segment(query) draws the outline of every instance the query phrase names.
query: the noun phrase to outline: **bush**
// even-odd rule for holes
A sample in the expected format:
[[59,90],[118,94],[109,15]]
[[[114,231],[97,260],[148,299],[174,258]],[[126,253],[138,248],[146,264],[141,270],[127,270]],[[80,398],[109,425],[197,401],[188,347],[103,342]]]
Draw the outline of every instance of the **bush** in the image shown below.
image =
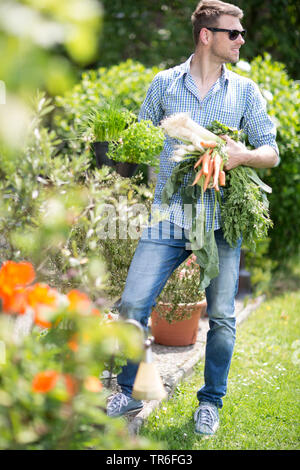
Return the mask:
[[141,105],[145,97],[147,89],[155,74],[159,71],[158,67],[147,68],[140,63],[129,60],[108,68],[102,67],[96,70],[90,70],[82,74],[81,80],[69,91],[62,96],[56,97],[56,104],[58,107],[58,111],[55,117],[55,121],[60,136],[76,138],[78,137],[80,126],[84,118],[88,115],[91,110],[96,110],[106,101],[112,99],[116,99],[121,106],[131,111],[137,115]]
[[249,77],[257,83],[267,103],[267,111],[277,126],[277,141],[281,159],[280,166],[271,169],[259,170],[260,175],[265,182],[272,187],[273,191],[269,197],[271,217],[274,223],[274,228],[269,232],[270,240],[268,255],[281,263],[299,252],[299,241],[300,221],[299,217],[300,197],[300,134],[300,110],[299,106],[300,92],[299,84],[289,78],[283,64],[272,61],[271,56],[267,54],[263,57],[259,56],[251,62],[249,71],[245,71],[241,62],[242,69],[237,67],[233,69],[242,75]]
[[[92,162],[94,158],[88,135],[84,136],[84,128],[87,127],[87,119],[91,112],[97,112],[107,102],[114,100],[123,108],[131,112],[137,117],[141,105],[145,97],[147,89],[154,76],[159,70],[157,67],[147,68],[140,63],[129,60],[119,64],[108,68],[102,67],[96,70],[90,70],[82,74],[81,81],[77,84],[69,91],[62,96],[57,97],[55,103],[57,106],[53,121],[56,131],[61,140],[61,152],[67,155],[76,155],[76,157],[83,154]],[[141,169],[146,173],[146,168]]]

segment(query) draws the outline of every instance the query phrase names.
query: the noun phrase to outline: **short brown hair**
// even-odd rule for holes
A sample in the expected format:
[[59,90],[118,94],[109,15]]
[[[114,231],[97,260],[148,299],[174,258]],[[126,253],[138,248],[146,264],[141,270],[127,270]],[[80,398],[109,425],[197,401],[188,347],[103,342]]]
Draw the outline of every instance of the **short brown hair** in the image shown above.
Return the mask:
[[217,26],[218,19],[222,15],[231,15],[242,19],[243,15],[243,11],[238,7],[234,5],[218,0],[204,0],[199,2],[196,8],[191,17],[193,28],[193,32],[194,42],[197,46],[200,31],[204,26],[210,27]]

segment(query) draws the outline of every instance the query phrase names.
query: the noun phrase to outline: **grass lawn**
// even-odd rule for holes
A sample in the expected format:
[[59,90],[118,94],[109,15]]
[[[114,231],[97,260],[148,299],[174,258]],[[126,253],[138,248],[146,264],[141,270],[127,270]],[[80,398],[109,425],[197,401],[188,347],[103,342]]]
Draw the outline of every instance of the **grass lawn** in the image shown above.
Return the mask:
[[300,302],[300,290],[294,292],[286,293],[266,301],[237,329],[237,339],[229,376],[227,396],[223,400],[224,405],[220,412],[220,426],[215,436],[207,438],[201,438],[194,433],[193,413],[199,404],[195,394],[203,384],[203,360],[198,364],[192,377],[180,384],[171,399],[163,404],[159,410],[154,411],[139,433],[161,442],[167,450],[200,450],[204,449],[225,450],[299,450],[300,380],[300,328],[299,324]]

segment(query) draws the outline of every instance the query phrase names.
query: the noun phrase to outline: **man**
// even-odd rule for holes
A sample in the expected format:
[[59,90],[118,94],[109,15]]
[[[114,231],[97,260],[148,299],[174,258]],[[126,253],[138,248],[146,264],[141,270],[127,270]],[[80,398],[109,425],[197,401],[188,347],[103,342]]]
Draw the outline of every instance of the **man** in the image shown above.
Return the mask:
[[[276,130],[265,109],[265,103],[255,83],[226,69],[224,63],[236,63],[239,59],[239,51],[244,42],[245,32],[241,24],[243,13],[238,7],[216,0],[204,0],[198,4],[192,18],[195,52],[185,63],[157,74],[150,86],[140,113],[139,119],[149,119],[157,126],[164,117],[179,112],[188,112],[193,120],[206,128],[214,119],[231,127],[242,128],[248,135],[249,141],[255,149],[251,151],[225,136],[229,158],[225,170],[229,170],[239,165],[245,165],[257,168],[271,168],[279,163],[278,150],[275,140]],[[155,192],[154,206],[168,218],[168,227],[161,222],[152,229],[143,232],[130,267],[119,310],[122,316],[136,319],[146,328],[155,301],[171,274],[192,253],[187,248],[190,223],[182,210],[179,192],[173,196],[168,210],[161,205],[162,190],[175,164],[170,159],[173,150],[172,139],[167,137],[160,158],[160,167]],[[232,249],[224,239],[221,228],[220,209],[218,204],[214,227],[220,262],[218,278],[212,279],[206,291],[207,307],[210,328],[207,337],[204,378],[204,386],[196,393],[200,404],[194,415],[196,434],[214,434],[219,424],[218,409],[222,407],[222,399],[226,392],[228,375],[235,339],[234,299],[237,292],[241,241]],[[107,413],[112,417],[142,408],[142,402],[132,399],[131,393],[138,365],[129,361],[117,379],[123,392],[114,396],[108,405]],[[205,191],[206,225],[208,231],[211,227],[215,194],[213,189]],[[201,210],[200,199],[197,210]]]

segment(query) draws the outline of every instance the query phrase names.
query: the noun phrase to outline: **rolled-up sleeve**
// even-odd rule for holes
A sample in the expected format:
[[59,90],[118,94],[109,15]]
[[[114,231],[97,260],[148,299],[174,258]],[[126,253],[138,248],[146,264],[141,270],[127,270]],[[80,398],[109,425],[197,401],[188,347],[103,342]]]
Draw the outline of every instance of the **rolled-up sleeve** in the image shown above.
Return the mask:
[[261,93],[257,85],[253,82],[251,82],[248,92],[246,107],[243,119],[243,127],[244,131],[248,136],[249,143],[256,148],[265,145],[271,146],[276,152],[279,157],[279,150],[276,141],[276,126],[268,114],[266,108],[266,102]]
[[164,112],[161,104],[162,88],[162,84],[161,71],[154,78],[149,87],[147,92],[146,97],[142,105],[139,113],[138,120],[151,120],[156,127],[160,122],[164,116]]

